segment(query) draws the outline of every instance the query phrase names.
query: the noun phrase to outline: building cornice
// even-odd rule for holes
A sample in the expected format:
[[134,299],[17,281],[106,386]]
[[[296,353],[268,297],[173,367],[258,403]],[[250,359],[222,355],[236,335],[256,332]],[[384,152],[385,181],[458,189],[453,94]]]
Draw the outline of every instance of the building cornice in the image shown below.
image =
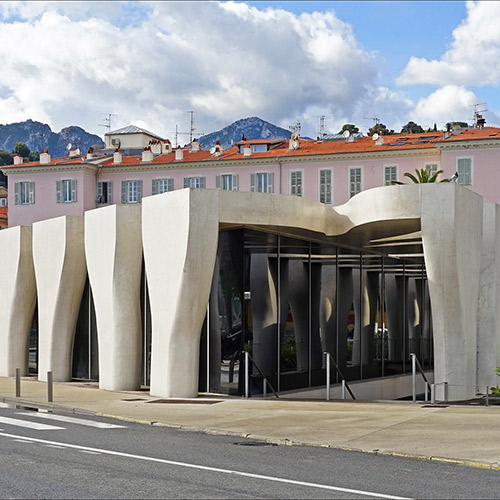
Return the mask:
[[14,167],[10,165],[4,168],[0,168],[4,175],[33,174],[61,172],[74,171],[84,171],[94,173],[98,170],[99,166],[89,163],[81,163],[77,164],[49,165],[41,165],[23,166],[22,164]]
[[439,142],[435,143],[436,147],[440,150],[450,150],[473,149],[485,149],[500,148],[500,139],[477,139],[473,140],[469,139],[465,139],[461,141],[443,142]]

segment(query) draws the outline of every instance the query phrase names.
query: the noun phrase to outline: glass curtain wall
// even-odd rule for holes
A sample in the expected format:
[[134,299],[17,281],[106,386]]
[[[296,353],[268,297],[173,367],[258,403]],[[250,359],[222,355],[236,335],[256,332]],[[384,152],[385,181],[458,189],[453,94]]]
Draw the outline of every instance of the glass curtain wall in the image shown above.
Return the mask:
[[200,346],[200,391],[244,394],[243,366],[244,352],[248,350],[252,359],[250,370],[251,392],[257,394],[263,391],[263,375],[274,390],[278,392],[325,385],[326,352],[332,357],[332,381],[341,381],[334,363],[348,381],[401,374],[411,372],[410,353],[414,351],[425,368],[432,368],[432,335],[430,305],[424,265],[416,260],[405,260],[345,247],[325,241],[313,241],[246,229],[221,231],[210,301]]

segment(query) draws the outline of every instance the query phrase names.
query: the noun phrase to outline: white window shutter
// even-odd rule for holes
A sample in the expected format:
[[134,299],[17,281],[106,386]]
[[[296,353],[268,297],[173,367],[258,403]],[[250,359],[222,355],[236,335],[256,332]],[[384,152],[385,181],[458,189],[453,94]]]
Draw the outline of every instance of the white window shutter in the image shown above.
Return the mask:
[[168,191],[173,191],[174,189],[174,181],[171,177],[169,180],[168,178]]
[[32,181],[30,182],[29,183],[29,202],[30,204],[34,204],[35,200],[34,195],[34,184],[36,184]]
[[16,182],[15,184],[14,197],[14,203],[17,205],[21,204],[21,184],[20,182]]
[[274,191],[273,192],[274,177],[274,173],[268,173],[268,193],[273,193]]
[[61,187],[62,183],[59,179],[57,182],[56,180],[56,202],[58,203],[62,203],[62,194]]
[[221,175],[216,175],[216,189],[221,189]]
[[232,185],[232,190],[236,190],[235,191],[239,190],[238,179],[238,174],[233,174]]
[[127,191],[128,181],[122,181],[122,188],[121,201],[123,204],[127,203]]
[[103,201],[103,182],[99,181],[97,182],[96,191],[96,200],[98,203],[102,203]]
[[158,181],[157,179],[153,179],[152,182],[152,195],[154,195],[158,194]]
[[204,177],[200,177],[200,188],[205,188],[206,186],[206,178]]
[[250,175],[250,190],[251,192],[255,192],[256,190],[256,174],[254,173]]
[[76,187],[77,185],[77,181],[75,180],[71,180],[71,200],[72,202],[76,202],[77,200],[77,191]]
[[139,204],[142,200],[142,180],[138,180],[137,183],[137,201]]
[[108,181],[107,184],[107,202],[110,204],[114,203],[113,202],[113,185],[112,181]]
[[184,188],[190,187],[190,181],[188,177],[184,178]]

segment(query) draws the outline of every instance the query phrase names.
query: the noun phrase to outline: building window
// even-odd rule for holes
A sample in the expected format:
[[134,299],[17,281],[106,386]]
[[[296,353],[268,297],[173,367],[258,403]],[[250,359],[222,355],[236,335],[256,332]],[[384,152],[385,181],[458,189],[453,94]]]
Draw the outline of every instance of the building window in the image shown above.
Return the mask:
[[74,180],[62,180],[56,181],[56,199],[57,203],[71,203],[77,201],[77,181],[73,179]]
[[472,185],[472,158],[457,158],[457,166],[458,178],[457,183],[463,185]]
[[153,195],[158,194],[160,194],[174,190],[174,182],[172,178],[165,178],[161,179],[153,179],[152,184],[152,193]]
[[274,173],[257,173],[255,174],[251,174],[251,191],[256,192],[273,193],[273,189]]
[[388,186],[393,184],[393,181],[397,181],[397,172],[398,168],[397,165],[385,165],[384,168],[384,186]]
[[3,207],[7,205],[7,201],[6,198],[0,198],[0,207]]
[[238,174],[223,174],[216,176],[216,188],[224,190],[238,190]]
[[122,203],[127,203],[131,204],[136,203],[140,203],[142,200],[142,180],[128,180],[126,181],[122,181]]
[[194,188],[205,188],[206,182],[205,177],[186,177],[188,178],[184,178],[184,187],[187,188],[187,187]]
[[362,171],[361,167],[351,167],[349,170],[349,197],[351,198],[357,194],[362,191]]
[[98,181],[97,184],[96,200],[98,204],[113,204],[113,183],[110,181]]
[[323,169],[319,171],[319,202],[327,204],[332,204],[332,169]]
[[24,182],[16,182],[14,191],[15,197],[14,201],[16,205],[23,204],[34,204],[34,182],[28,181]]
[[290,193],[291,195],[302,196],[303,192],[302,185],[302,171],[291,171],[290,174]]
[[424,166],[425,170],[430,171],[432,175],[436,174],[436,173],[438,170],[439,165],[436,163],[426,163]]

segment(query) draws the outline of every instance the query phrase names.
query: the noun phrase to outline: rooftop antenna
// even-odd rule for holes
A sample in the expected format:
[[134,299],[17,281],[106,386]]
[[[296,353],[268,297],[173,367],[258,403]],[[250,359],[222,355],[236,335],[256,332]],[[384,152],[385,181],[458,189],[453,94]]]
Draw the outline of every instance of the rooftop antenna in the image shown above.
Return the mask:
[[112,118],[113,116],[117,116],[116,114],[108,113],[104,118],[105,124],[99,124],[99,126],[106,127],[108,132],[109,134],[111,130],[111,126]]
[[194,112],[195,111],[191,110],[187,112],[190,114],[190,134],[189,132],[190,138],[190,143],[192,143],[193,137],[193,133],[195,129],[194,126]]
[[486,112],[489,110],[487,108],[483,109],[477,109],[481,106],[487,106],[487,103],[483,102],[482,103],[478,103],[471,105],[474,106],[474,128],[483,128],[486,121],[483,116],[482,113]]
[[363,119],[370,119],[374,121],[376,126],[377,125],[380,123],[380,119],[378,117],[374,116],[372,117],[363,117]]
[[292,133],[294,135],[297,137],[300,137],[301,128],[301,124],[299,120],[298,119],[296,123],[289,126],[289,129]]
[[319,128],[318,135],[320,139],[326,135],[325,129],[325,126],[326,120],[331,118],[324,115],[321,115],[319,118]]

